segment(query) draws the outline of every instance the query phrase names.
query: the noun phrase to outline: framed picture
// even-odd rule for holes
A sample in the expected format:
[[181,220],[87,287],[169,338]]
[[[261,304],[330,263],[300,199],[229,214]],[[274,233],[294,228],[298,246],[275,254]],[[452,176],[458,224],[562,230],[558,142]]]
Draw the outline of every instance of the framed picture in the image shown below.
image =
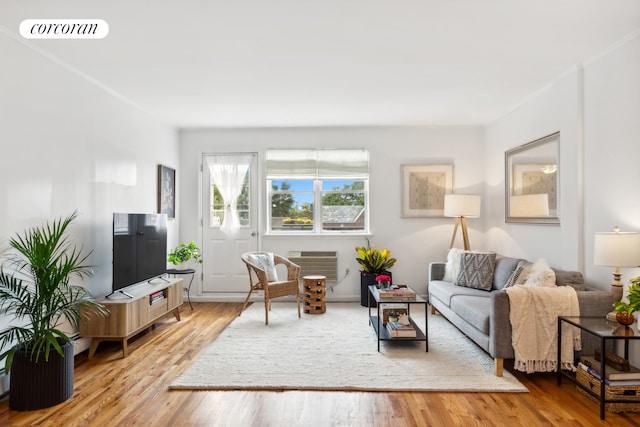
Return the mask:
[[175,218],[175,170],[166,166],[158,165],[158,213],[163,213],[167,214],[167,217],[171,219]]
[[444,217],[444,195],[453,192],[453,164],[429,164],[425,165],[401,165],[402,183],[402,217]]

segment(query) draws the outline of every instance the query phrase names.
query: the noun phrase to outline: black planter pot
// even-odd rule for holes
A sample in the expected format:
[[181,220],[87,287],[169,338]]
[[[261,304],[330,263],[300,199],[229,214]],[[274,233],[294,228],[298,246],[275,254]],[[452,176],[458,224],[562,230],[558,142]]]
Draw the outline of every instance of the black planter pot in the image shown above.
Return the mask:
[[53,348],[49,355],[49,360],[45,361],[44,353],[40,354],[37,362],[31,360],[30,355],[25,353],[23,349],[16,351],[10,373],[10,398],[9,405],[11,410],[26,411],[41,409],[53,406],[68,400],[74,393],[74,346],[72,342],[66,342],[62,347],[64,354],[64,358]]
[[[391,273],[387,271],[387,272],[375,274],[367,273],[361,271],[361,306],[368,307],[368,286],[377,284],[376,277],[381,274],[385,274],[391,277]],[[371,307],[377,307],[375,300],[371,299]]]

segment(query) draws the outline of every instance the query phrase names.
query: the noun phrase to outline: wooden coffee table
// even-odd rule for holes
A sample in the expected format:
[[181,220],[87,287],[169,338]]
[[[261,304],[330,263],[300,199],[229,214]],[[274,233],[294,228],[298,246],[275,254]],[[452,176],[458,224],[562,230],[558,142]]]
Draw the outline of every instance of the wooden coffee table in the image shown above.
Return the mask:
[[[428,335],[427,300],[418,295],[414,298],[381,298],[376,285],[369,285],[368,291],[369,321],[377,335],[378,347],[378,351],[380,351],[380,341],[425,341],[425,351],[428,352]],[[416,337],[392,337],[383,324],[383,320],[381,316],[381,303],[400,303],[407,304],[407,314],[411,324],[416,331]],[[421,304],[424,306],[425,320],[425,326],[424,330],[420,329],[411,316],[411,306],[415,304]],[[372,308],[370,302],[373,300],[377,302],[377,316],[375,312],[372,315]]]

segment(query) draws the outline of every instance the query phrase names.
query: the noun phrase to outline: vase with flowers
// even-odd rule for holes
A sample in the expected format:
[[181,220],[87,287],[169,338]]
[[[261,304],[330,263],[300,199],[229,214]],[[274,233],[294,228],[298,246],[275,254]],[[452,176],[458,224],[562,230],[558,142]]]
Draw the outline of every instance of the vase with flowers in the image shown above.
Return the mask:
[[627,298],[629,302],[621,301],[614,303],[614,310],[617,312],[616,319],[621,325],[629,325],[633,323],[635,319],[633,313],[639,309],[640,309],[640,276],[630,280],[631,285],[629,286]]
[[383,275],[378,275],[376,278],[377,283],[378,281],[379,287],[379,288],[384,289],[389,289],[391,284],[391,276],[385,274]]

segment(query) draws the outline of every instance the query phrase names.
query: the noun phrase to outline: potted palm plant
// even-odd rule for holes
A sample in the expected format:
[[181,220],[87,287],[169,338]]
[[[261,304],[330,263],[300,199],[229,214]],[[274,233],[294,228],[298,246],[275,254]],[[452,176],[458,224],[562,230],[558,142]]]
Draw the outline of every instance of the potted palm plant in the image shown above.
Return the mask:
[[[388,269],[392,267],[396,262],[396,258],[391,258],[391,252],[385,249],[381,250],[371,247],[368,243],[367,247],[355,247],[358,256],[356,260],[361,267],[361,306],[367,306],[368,296],[368,286],[376,283],[376,278],[381,275],[389,276],[389,283],[391,280],[391,273]],[[375,302],[371,304],[374,306]]]
[[0,310],[14,319],[11,324],[0,332],[0,349],[8,349],[0,355],[0,361],[5,359],[5,371],[10,374],[10,408],[16,410],[34,410],[52,406],[71,398],[74,390],[74,360],[73,341],[61,328],[62,323],[67,322],[76,330],[81,319],[81,311],[104,314],[105,310],[84,287],[71,284],[71,278],[83,279],[92,275],[92,269],[86,262],[89,255],[71,243],[66,235],[67,228],[77,216],[75,212],[70,216],[56,220],[41,227],[34,227],[10,239],[10,251],[4,254],[0,268]]

